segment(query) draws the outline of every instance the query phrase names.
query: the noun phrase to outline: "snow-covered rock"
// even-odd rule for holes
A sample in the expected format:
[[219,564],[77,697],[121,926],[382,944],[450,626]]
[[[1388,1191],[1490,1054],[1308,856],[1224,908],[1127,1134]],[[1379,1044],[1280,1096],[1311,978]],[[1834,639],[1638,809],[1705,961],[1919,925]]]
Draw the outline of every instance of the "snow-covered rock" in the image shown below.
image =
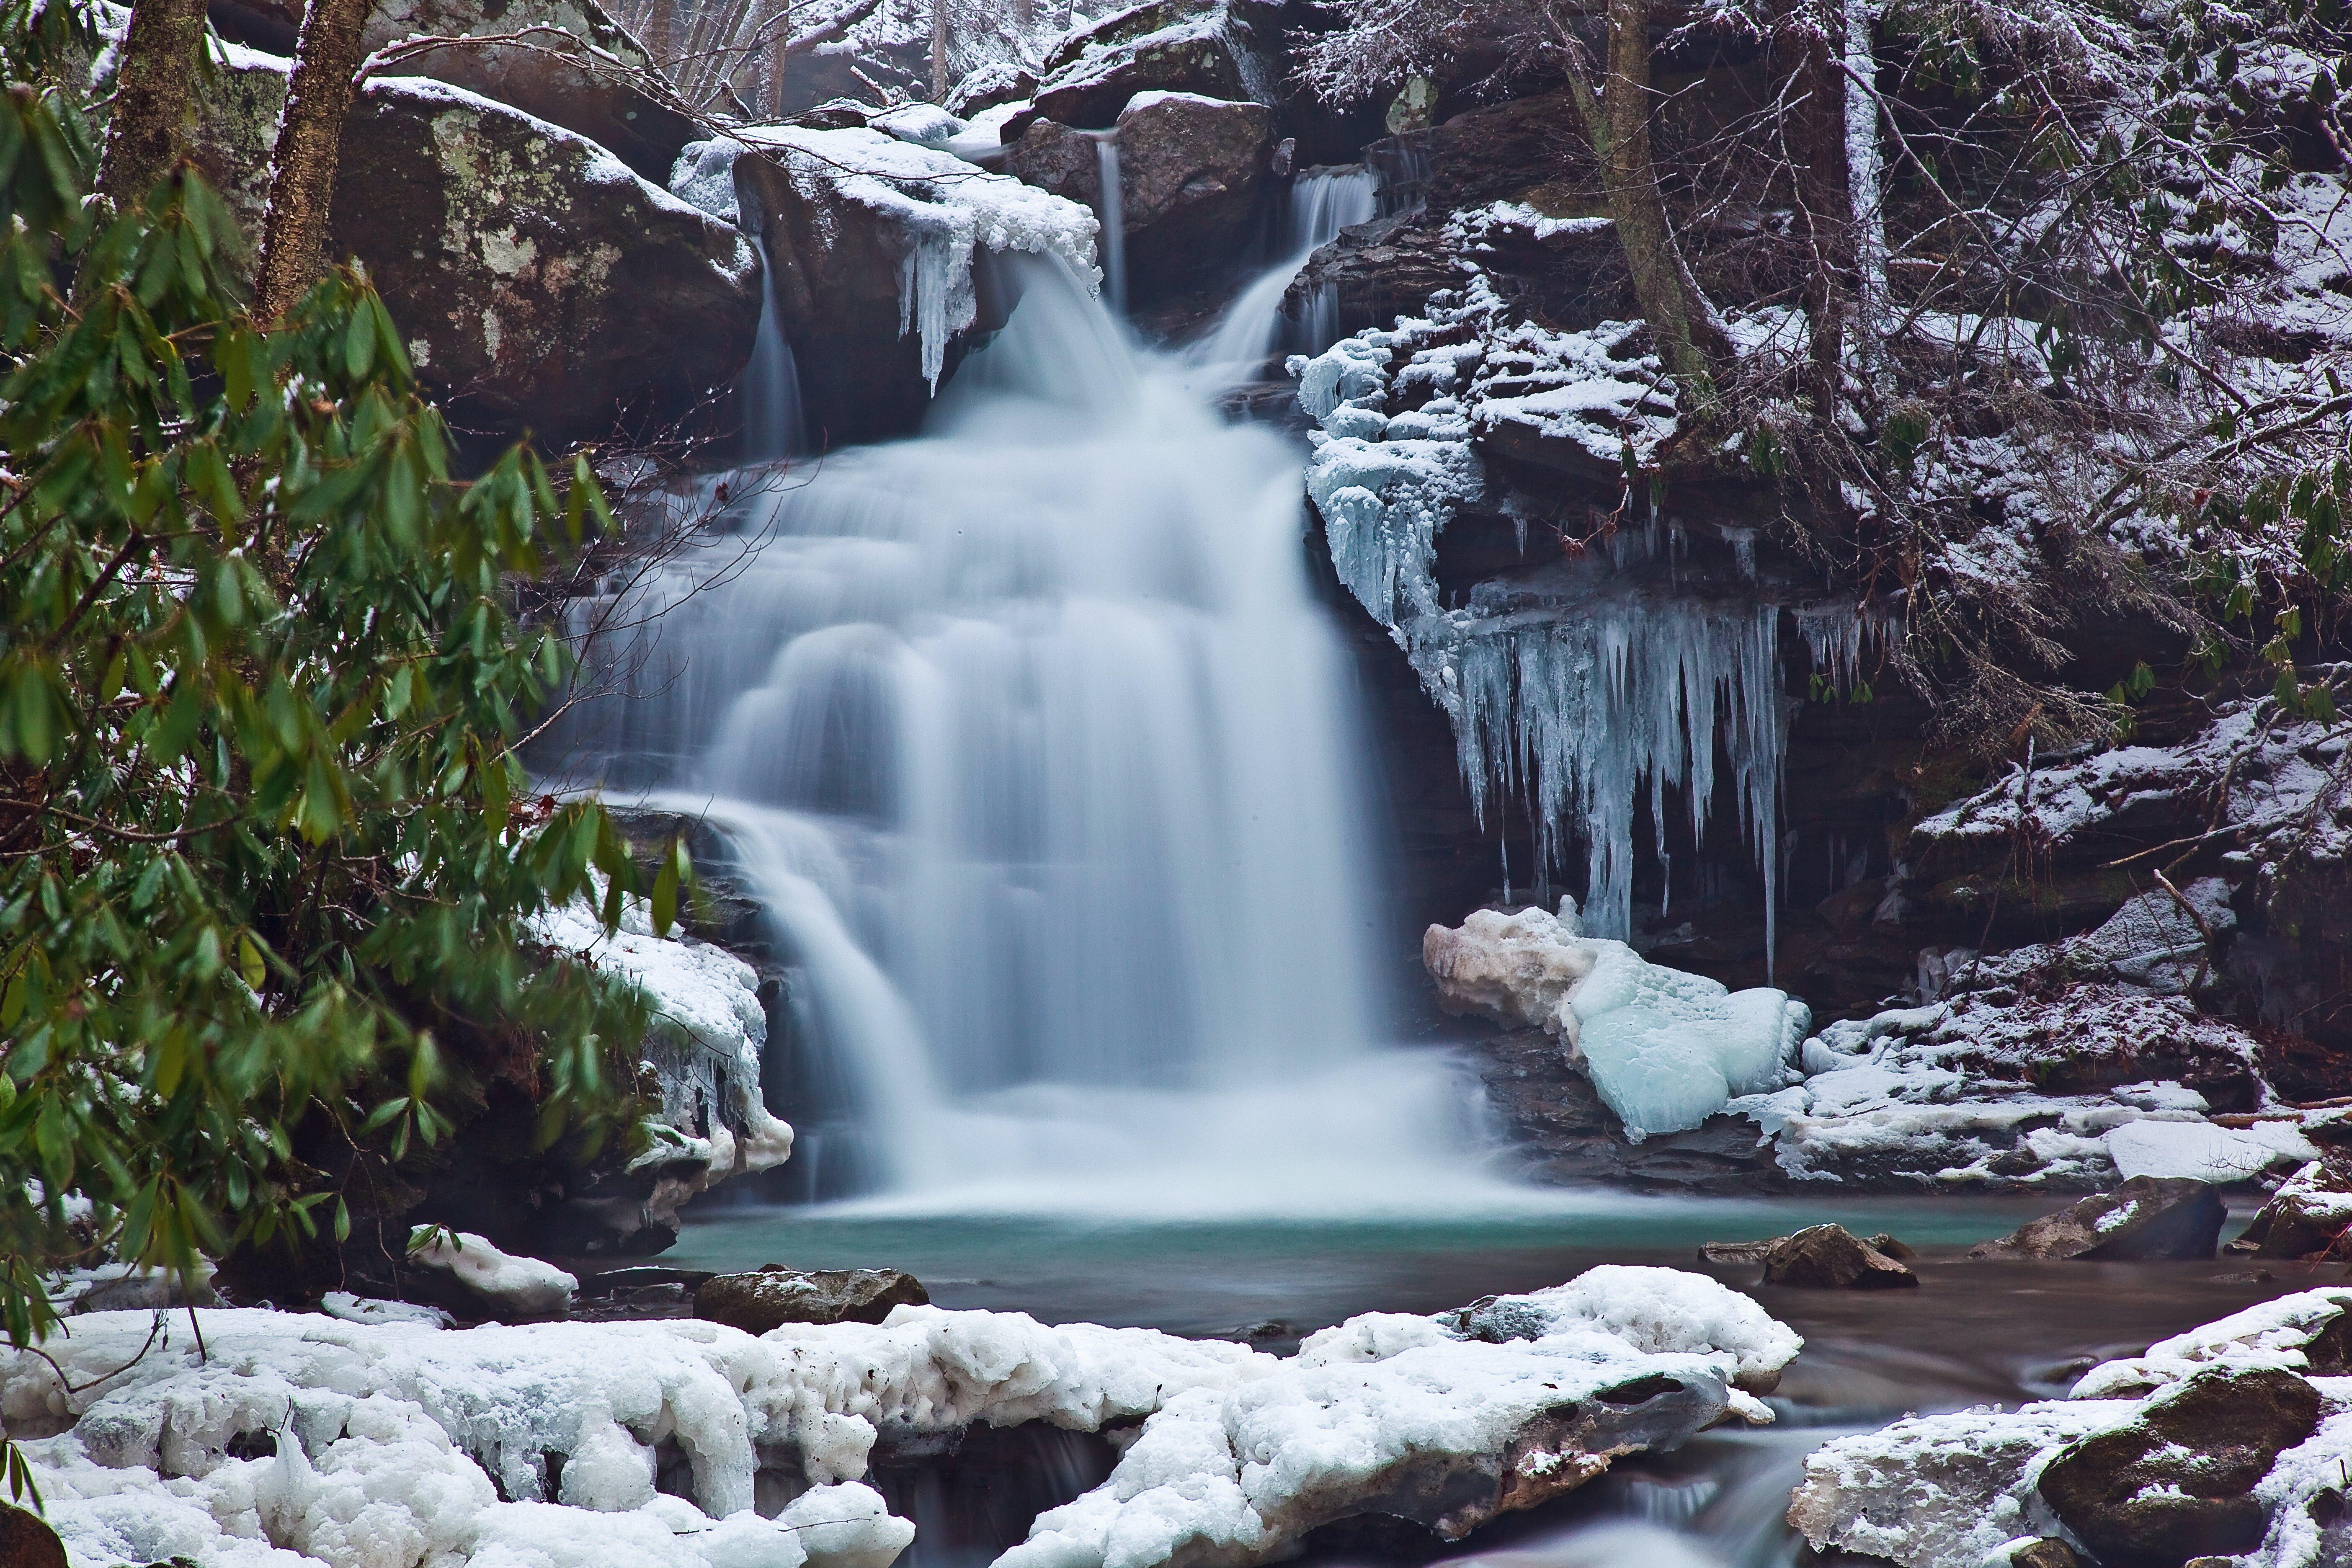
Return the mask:
[[789,1159],[794,1143],[792,1126],[768,1110],[761,1089],[761,1066],[768,1028],[756,971],[725,949],[684,935],[655,936],[646,900],[625,899],[618,930],[607,934],[593,903],[585,900],[547,913],[534,923],[534,935],[557,952],[628,979],[647,996],[653,1016],[641,1063],[659,1087],[662,1105],[637,1128],[640,1138],[623,1169],[572,1194],[561,1213],[549,1218],[546,1235],[562,1252],[646,1251],[646,1239],[675,1238],[680,1205],[723,1180],[773,1168]]
[[1774,987],[1733,992],[1711,979],[1650,963],[1622,942],[1581,936],[1572,902],[1564,900],[1559,916],[1534,908],[1509,914],[1491,910],[1473,910],[1459,929],[1433,925],[1424,935],[1424,961],[1448,1002],[1513,1023],[1537,1023],[1559,1038],[1634,1139],[1696,1127],[1732,1099],[1778,1090],[1811,1019],[1805,1006]]
[[[1015,1555],[1029,1563],[1261,1562],[1282,1554],[1316,1520],[1401,1509],[1444,1533],[1580,1483],[1632,1447],[1670,1445],[1725,1417],[1770,1418],[1746,1387],[1767,1387],[1801,1342],[1751,1302],[1700,1276],[1619,1268],[1433,1319],[1372,1314],[1322,1332],[1288,1361],[1234,1344],[1081,1324],[1048,1328],[1024,1315],[900,1307],[882,1324],[788,1325],[760,1338],[698,1320],[442,1330],[434,1324],[247,1310],[198,1310],[194,1325],[142,1312],[87,1314],[44,1351],[0,1354],[0,1419],[22,1444],[77,1568],[178,1554],[231,1568],[601,1568],[622,1560],[674,1568],[887,1568],[913,1535],[861,1481],[875,1443],[1037,1420],[1079,1431],[1141,1421],[1109,1482],[1040,1522]],[[810,1489],[772,1520],[753,1509],[761,1469]],[[691,1471],[690,1499],[656,1492],[657,1446],[680,1453]]]
[[1671,1446],[1727,1416],[1769,1422],[1771,1413],[1736,1381],[1768,1385],[1802,1342],[1746,1299],[1702,1277],[1656,1268],[1601,1268],[1555,1289],[1490,1300],[1434,1320],[1373,1313],[1308,1337],[1297,1356],[1228,1393],[1202,1389],[1177,1397],[1149,1421],[1103,1486],[1035,1521],[1028,1539],[998,1560],[1004,1568],[1108,1568],[1113,1564],[1255,1564],[1294,1555],[1310,1530],[1366,1512],[1412,1521],[1450,1541],[1502,1512],[1532,1506],[1603,1473],[1616,1455]]
[[[406,1258],[414,1268],[446,1274],[502,1318],[530,1319],[559,1316],[567,1311],[579,1288],[575,1276],[536,1258],[509,1256],[478,1235],[451,1232],[434,1226],[418,1226],[413,1234]],[[367,1321],[354,1311],[352,1321]]]
[[[1879,1431],[1832,1440],[1809,1458],[1788,1518],[1816,1546],[1864,1553],[1913,1568],[1980,1568],[2034,1539],[2056,1537],[2080,1546],[2082,1476],[2065,1476],[2043,1491],[2054,1464],[2071,1455],[2066,1469],[2081,1470],[2116,1458],[2083,1442],[2096,1436],[2146,1473],[2117,1468],[2136,1508],[2105,1507],[2107,1525],[2128,1513],[2175,1521],[2176,1542],[2189,1548],[2191,1529],[2210,1527],[2217,1513],[2234,1528],[2252,1527],[2246,1545],[2222,1548],[2241,1568],[2325,1568],[2352,1550],[2352,1524],[2327,1500],[2341,1497],[2345,1464],[2352,1463],[2352,1381],[2343,1356],[2352,1289],[2331,1289],[2280,1298],[2157,1344],[2145,1356],[2093,1368],[2065,1400],[1907,1418]],[[2167,1436],[2167,1417],[2200,1373],[2215,1409],[2244,1412],[2256,1391],[2250,1381],[2242,1398],[2228,1381],[2242,1374],[2316,1391],[2317,1425],[2291,1421],[2284,1449],[2214,1429],[2208,1415],[2196,1421],[2231,1457],[2191,1473],[2192,1452]],[[2231,1466],[2261,1478],[2230,1477],[2219,1474]]]

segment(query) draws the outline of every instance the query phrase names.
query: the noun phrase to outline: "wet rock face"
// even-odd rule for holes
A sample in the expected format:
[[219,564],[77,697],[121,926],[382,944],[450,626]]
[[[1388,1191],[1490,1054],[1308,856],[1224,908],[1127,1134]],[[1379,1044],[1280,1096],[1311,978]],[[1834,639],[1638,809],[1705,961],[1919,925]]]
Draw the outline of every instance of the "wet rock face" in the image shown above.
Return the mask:
[[677,405],[732,378],[749,355],[760,310],[758,258],[740,233],[636,179],[593,144],[545,128],[504,107],[416,82],[373,82],[355,106],[346,134],[331,221],[331,248],[364,260],[404,335],[419,375],[445,395],[454,425],[532,430],[548,441],[604,433],[633,404]]
[[[1275,114],[1263,105],[1173,93],[1150,93],[1126,108],[1116,121],[1129,287],[1136,298],[1149,300],[1202,281],[1223,270],[1250,242],[1268,193],[1268,153]],[[1097,139],[1085,132],[1051,119],[1034,121],[1007,151],[1006,170],[1026,183],[1099,210],[1102,195]]]
[[2038,1489],[2057,1515],[2110,1568],[2175,1568],[2194,1557],[2245,1552],[2261,1543],[2269,1523],[2265,1507],[2249,1494],[2284,1449],[2305,1443],[2318,1427],[2321,1396],[2305,1379],[2283,1370],[2204,1373],[2152,1401],[2131,1425],[2079,1440],[2045,1467]]
[[2010,1236],[1970,1249],[1970,1258],[2023,1258],[2120,1261],[2212,1258],[2227,1210],[2217,1187],[2200,1181],[2141,1176],[2126,1181],[2112,1192],[2087,1197],[2057,1213],[2029,1223]]
[[716,1276],[703,1282],[694,1292],[694,1316],[760,1334],[784,1324],[881,1323],[898,1305],[925,1306],[929,1300],[926,1289],[913,1276],[893,1269],[796,1271],[772,1265],[756,1273]]
[[1891,1237],[1864,1241],[1836,1224],[1810,1226],[1771,1243],[1762,1256],[1765,1285],[1796,1288],[1867,1289],[1918,1287],[1918,1278],[1905,1263],[1875,1244]]

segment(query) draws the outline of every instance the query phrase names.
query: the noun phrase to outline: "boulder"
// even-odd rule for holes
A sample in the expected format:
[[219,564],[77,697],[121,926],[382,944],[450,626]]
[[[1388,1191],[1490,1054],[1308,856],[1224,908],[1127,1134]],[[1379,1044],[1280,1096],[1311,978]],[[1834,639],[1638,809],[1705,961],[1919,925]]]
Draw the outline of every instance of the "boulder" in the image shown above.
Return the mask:
[[1317,250],[1292,282],[1285,297],[1284,310],[1293,319],[1303,319],[1318,295],[1328,295],[1337,308],[1332,321],[1339,331],[1351,332],[1370,325],[1385,328],[1401,316],[1423,314],[1433,293],[1464,285],[1460,243],[1447,238],[1442,223],[1428,222],[1419,214],[1391,216],[1343,231],[1339,237]]
[[[1268,156],[1275,114],[1265,106],[1168,91],[1139,95],[1118,117],[1116,130],[1130,292],[1141,299],[1205,281],[1225,268],[1250,241],[1268,189]],[[1006,171],[1026,183],[1099,210],[1102,194],[1097,138],[1055,120],[1037,120],[1006,152]]]
[[1917,1287],[1919,1279],[1904,1262],[1836,1224],[1810,1226],[1771,1243],[1763,1255],[1764,1285],[1795,1288],[1862,1289]]
[[2231,1244],[2231,1250],[2272,1258],[2298,1258],[2340,1252],[2352,1227],[2352,1172],[2325,1160],[2307,1164],[2284,1184],[2258,1213],[2244,1233]]
[[761,1334],[786,1323],[829,1324],[844,1322],[881,1323],[895,1307],[928,1305],[929,1294],[917,1279],[898,1269],[793,1270],[772,1264],[759,1272],[716,1276],[702,1282],[694,1291],[694,1316]]
[[580,1287],[576,1277],[541,1259],[506,1253],[480,1235],[421,1225],[412,1231],[405,1257],[411,1272],[402,1295],[427,1305],[446,1306],[471,1319],[492,1318],[504,1322],[522,1322],[565,1317]]
[[[625,411],[679,411],[736,375],[749,356],[761,307],[758,255],[739,232],[637,177],[593,142],[473,93],[416,79],[372,79],[358,96],[346,126],[327,247],[331,258],[358,258],[383,295],[422,381],[443,399],[456,428],[501,439],[529,429],[549,445],[604,435]],[[270,153],[290,62],[237,48],[203,89],[194,154],[255,239],[266,209]]]
[[119,1310],[155,1310],[190,1307],[219,1305],[219,1297],[209,1283],[204,1281],[182,1282],[162,1273],[143,1273],[108,1279],[90,1285],[78,1297],[72,1310],[74,1313]]
[[2177,1568],[2193,1557],[2249,1552],[2262,1542],[2270,1523],[2266,1506],[2251,1494],[2283,1450],[2304,1444],[2318,1427],[2321,1398],[2310,1382],[2288,1371],[2260,1369],[2203,1372],[2149,1401],[2130,1424],[2077,1440],[2043,1468],[2037,1488],[2058,1518],[2110,1568]]
[[703,142],[681,164],[677,188],[699,202],[740,212],[743,226],[761,236],[772,271],[778,320],[793,353],[806,425],[828,447],[880,439],[913,431],[972,338],[1002,327],[1010,306],[991,258],[1008,250],[1054,255],[1082,278],[1091,278],[1097,226],[1092,213],[1003,175],[983,173],[949,153],[898,142],[874,130],[773,132],[755,156],[731,141]]
[[[385,0],[369,15],[362,47],[372,52],[411,37],[481,37],[551,30],[514,42],[444,47],[407,57],[387,66],[379,75],[430,78],[480,93],[595,141],[647,179],[662,181],[685,144],[701,134],[682,109],[660,85],[646,47],[593,0]],[[299,0],[210,0],[209,16],[224,38],[278,55],[291,54],[304,8]],[[576,47],[577,60],[563,55]]]
[[2013,1551],[2007,1559],[2011,1568],[2079,1568],[2081,1559],[2064,1541],[2053,1537],[2034,1541]]
[[1246,43],[1222,5],[1189,0],[1156,0],[1144,5],[1128,8],[1071,36],[1047,60],[1045,73],[1033,97],[1034,110],[1007,121],[1005,140],[1017,140],[1032,117],[1085,129],[1108,129],[1133,96],[1149,91],[1174,91],[1225,100],[1249,99],[1253,70]]
[[2085,1197],[2062,1211],[2028,1223],[2011,1236],[1974,1247],[1968,1256],[1973,1258],[2028,1258],[2096,1260],[2210,1259],[2213,1257],[2227,1210],[2217,1186],[2195,1180],[2141,1176],[2126,1181],[2111,1192]]
[[434,84],[409,79],[372,82],[354,106],[345,140],[331,219],[331,249],[361,257],[400,325],[420,374],[444,395],[455,424],[532,430],[550,441],[601,435],[633,406],[679,406],[733,379],[749,357],[761,308],[758,256],[740,233],[630,174],[595,145],[486,100]]

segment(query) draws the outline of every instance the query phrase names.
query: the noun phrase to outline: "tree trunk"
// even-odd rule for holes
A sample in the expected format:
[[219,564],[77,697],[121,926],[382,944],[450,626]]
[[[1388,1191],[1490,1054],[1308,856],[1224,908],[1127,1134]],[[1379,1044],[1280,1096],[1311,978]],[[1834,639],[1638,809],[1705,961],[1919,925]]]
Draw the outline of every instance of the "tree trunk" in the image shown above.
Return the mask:
[[1843,0],[1843,96],[1848,195],[1854,237],[1856,349],[1866,374],[1875,374],[1879,358],[1879,341],[1887,325],[1887,246],[1885,218],[1883,162],[1878,124],[1879,108],[1874,89],[1876,69],[1869,0]]
[[1847,161],[1847,86],[1843,65],[1845,0],[1810,0],[1790,12],[1784,37],[1793,37],[1801,54],[1797,68],[1802,97],[1795,113],[1791,141],[1799,209],[1812,258],[1802,301],[1811,328],[1811,381],[1815,419],[1832,423],[1843,390],[1849,282],[1853,271],[1854,235]]
[[948,58],[950,37],[949,0],[931,0],[932,36],[931,40],[931,100],[944,105],[950,85]]
[[1650,0],[1610,0],[1607,12],[1608,58],[1605,77],[1598,91],[1580,66],[1571,69],[1570,89],[1600,163],[1605,197],[1641,308],[1670,374],[1693,390],[1711,385],[1710,353],[1728,355],[1723,330],[1694,281],[1675,241],[1659,187],[1650,141]]
[[132,8],[122,53],[98,183],[100,196],[117,208],[134,205],[173,168],[185,145],[205,23],[205,0],[140,0]]
[[343,130],[356,89],[356,74],[363,58],[362,35],[375,0],[310,0],[299,37],[296,63],[276,143],[273,174],[254,304],[254,315],[264,323],[276,321],[299,300],[321,271]]

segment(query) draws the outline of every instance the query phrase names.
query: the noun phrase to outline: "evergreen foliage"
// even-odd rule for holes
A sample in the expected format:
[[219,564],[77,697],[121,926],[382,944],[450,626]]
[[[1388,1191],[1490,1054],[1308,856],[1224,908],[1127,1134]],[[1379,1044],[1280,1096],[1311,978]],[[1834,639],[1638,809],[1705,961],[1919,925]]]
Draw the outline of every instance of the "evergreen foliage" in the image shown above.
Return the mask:
[[[319,283],[277,330],[259,330],[231,298],[232,258],[248,243],[216,196],[184,169],[121,214],[85,199],[95,158],[67,96],[24,84],[72,27],[6,16],[8,89],[0,114],[0,1325],[21,1346],[55,1327],[43,1274],[105,1255],[180,1274],[231,1247],[320,1241],[348,1223],[341,1198],[295,1159],[296,1129],[317,1117],[402,1159],[446,1134],[446,1094],[487,1050],[521,1060],[540,1096],[541,1139],[603,1137],[635,1103],[625,1065],[646,1024],[642,996],[606,975],[532,950],[532,916],[593,892],[615,923],[624,894],[644,889],[628,846],[597,804],[527,799],[517,752],[530,711],[568,679],[564,642],[513,616],[509,585],[611,523],[587,463],[574,458],[562,491],[523,447],[469,481],[452,475],[443,422],[418,393],[392,321],[362,278],[341,271]],[[673,845],[651,892],[663,924],[676,910],[685,856]]]

